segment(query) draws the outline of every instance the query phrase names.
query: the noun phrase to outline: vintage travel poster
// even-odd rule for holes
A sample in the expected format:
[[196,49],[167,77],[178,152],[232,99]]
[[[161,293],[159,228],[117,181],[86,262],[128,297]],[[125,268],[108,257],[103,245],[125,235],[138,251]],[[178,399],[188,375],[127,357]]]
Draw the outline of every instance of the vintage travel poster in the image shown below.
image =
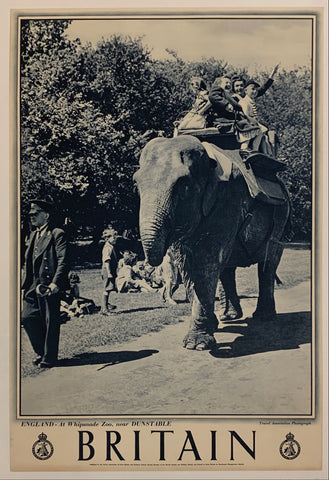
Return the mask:
[[154,478],[327,478],[327,179],[327,13],[326,2],[257,2],[215,2],[206,6],[190,3],[149,5],[108,2],[28,2],[14,2],[4,9],[7,15],[9,86],[2,89],[9,106],[10,283],[9,347],[9,438],[0,478]]

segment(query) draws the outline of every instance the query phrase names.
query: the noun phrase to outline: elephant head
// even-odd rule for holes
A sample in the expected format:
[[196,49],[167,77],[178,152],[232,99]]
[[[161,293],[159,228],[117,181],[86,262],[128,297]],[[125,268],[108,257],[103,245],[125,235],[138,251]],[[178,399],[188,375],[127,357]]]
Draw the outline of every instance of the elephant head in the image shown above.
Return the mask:
[[218,183],[218,179],[214,172],[217,163],[210,158],[199,140],[188,135],[169,139],[163,138],[157,138],[150,141],[142,151],[140,159],[140,167],[134,176],[140,196],[140,232],[146,258],[149,263],[155,266],[160,264],[167,249],[171,243],[189,237],[198,226],[203,217],[207,216],[216,200]]

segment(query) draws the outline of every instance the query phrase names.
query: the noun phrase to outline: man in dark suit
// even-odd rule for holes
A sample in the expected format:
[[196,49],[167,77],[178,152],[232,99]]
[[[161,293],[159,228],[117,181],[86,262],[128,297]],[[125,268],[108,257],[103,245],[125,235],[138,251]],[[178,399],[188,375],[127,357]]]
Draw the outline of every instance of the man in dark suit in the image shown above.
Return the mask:
[[231,122],[235,120],[238,113],[242,112],[242,108],[236,100],[232,97],[231,92],[231,81],[229,77],[224,76],[222,77],[216,78],[209,92],[209,98],[215,117],[213,122],[214,124]]
[[64,231],[58,228],[51,228],[49,221],[54,206],[52,202],[41,199],[32,200],[29,215],[31,223],[36,229],[32,232],[25,255],[25,269],[22,283],[23,297],[22,322],[36,355],[33,363],[43,368],[50,368],[57,363],[60,329],[60,291],[67,289],[67,247]]

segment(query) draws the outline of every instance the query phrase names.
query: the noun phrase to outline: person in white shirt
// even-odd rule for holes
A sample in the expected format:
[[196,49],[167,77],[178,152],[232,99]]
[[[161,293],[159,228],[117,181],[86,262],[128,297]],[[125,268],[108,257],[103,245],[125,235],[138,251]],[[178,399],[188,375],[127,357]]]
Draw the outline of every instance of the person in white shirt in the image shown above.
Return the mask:
[[245,96],[239,99],[239,103],[242,107],[243,113],[247,118],[250,123],[253,123],[258,125],[260,129],[260,134],[252,140],[248,139],[241,143],[241,150],[247,152],[251,150],[260,150],[267,155],[271,156],[275,156],[276,148],[276,134],[272,130],[270,133],[268,127],[262,124],[259,120],[255,98],[259,97],[260,84],[253,80],[249,80],[245,87]]

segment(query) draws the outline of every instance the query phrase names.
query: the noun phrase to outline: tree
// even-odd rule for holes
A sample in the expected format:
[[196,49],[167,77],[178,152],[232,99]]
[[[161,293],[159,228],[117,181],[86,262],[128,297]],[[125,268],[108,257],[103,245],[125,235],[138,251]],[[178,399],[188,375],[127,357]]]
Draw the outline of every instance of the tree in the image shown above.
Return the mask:
[[70,20],[61,20],[57,21],[51,20],[22,20],[21,23],[20,60],[22,72],[31,59],[42,58],[52,52],[56,43],[57,50],[66,48],[68,43],[64,33],[71,22]]
[[312,227],[312,80],[311,69],[304,67],[300,67],[290,71],[282,71],[278,76],[273,85],[263,97],[259,100],[260,112],[261,117],[265,124],[277,131],[280,142],[279,159],[287,164],[288,169],[282,176],[287,186],[291,196],[293,208],[292,222],[295,239],[311,241]]
[[[64,20],[23,20],[21,37],[20,116],[21,187],[23,215],[30,199],[49,192],[58,204],[64,216],[73,218],[77,226],[97,231],[110,222],[115,223],[121,229],[136,229],[138,224],[138,198],[133,186],[132,178],[137,166],[139,154],[145,141],[143,134],[149,130],[163,130],[166,136],[172,136],[174,121],[191,106],[193,99],[187,86],[191,76],[201,76],[209,86],[219,75],[235,73],[235,68],[223,60],[205,58],[198,62],[186,62],[173,51],[167,51],[172,56],[166,60],[153,60],[140,38],[135,39],[115,35],[98,43],[95,47],[90,44],[82,45],[79,40],[69,41],[65,34],[69,22]],[[274,127],[278,132],[281,143],[280,158],[292,166],[284,176],[293,199],[296,238],[310,238],[311,226],[311,115],[312,109],[311,72],[307,69],[297,69],[291,72],[283,71],[263,98],[259,100],[259,110],[265,124]],[[258,72],[259,80],[266,78],[265,72]],[[238,71],[246,76],[248,71]]]

